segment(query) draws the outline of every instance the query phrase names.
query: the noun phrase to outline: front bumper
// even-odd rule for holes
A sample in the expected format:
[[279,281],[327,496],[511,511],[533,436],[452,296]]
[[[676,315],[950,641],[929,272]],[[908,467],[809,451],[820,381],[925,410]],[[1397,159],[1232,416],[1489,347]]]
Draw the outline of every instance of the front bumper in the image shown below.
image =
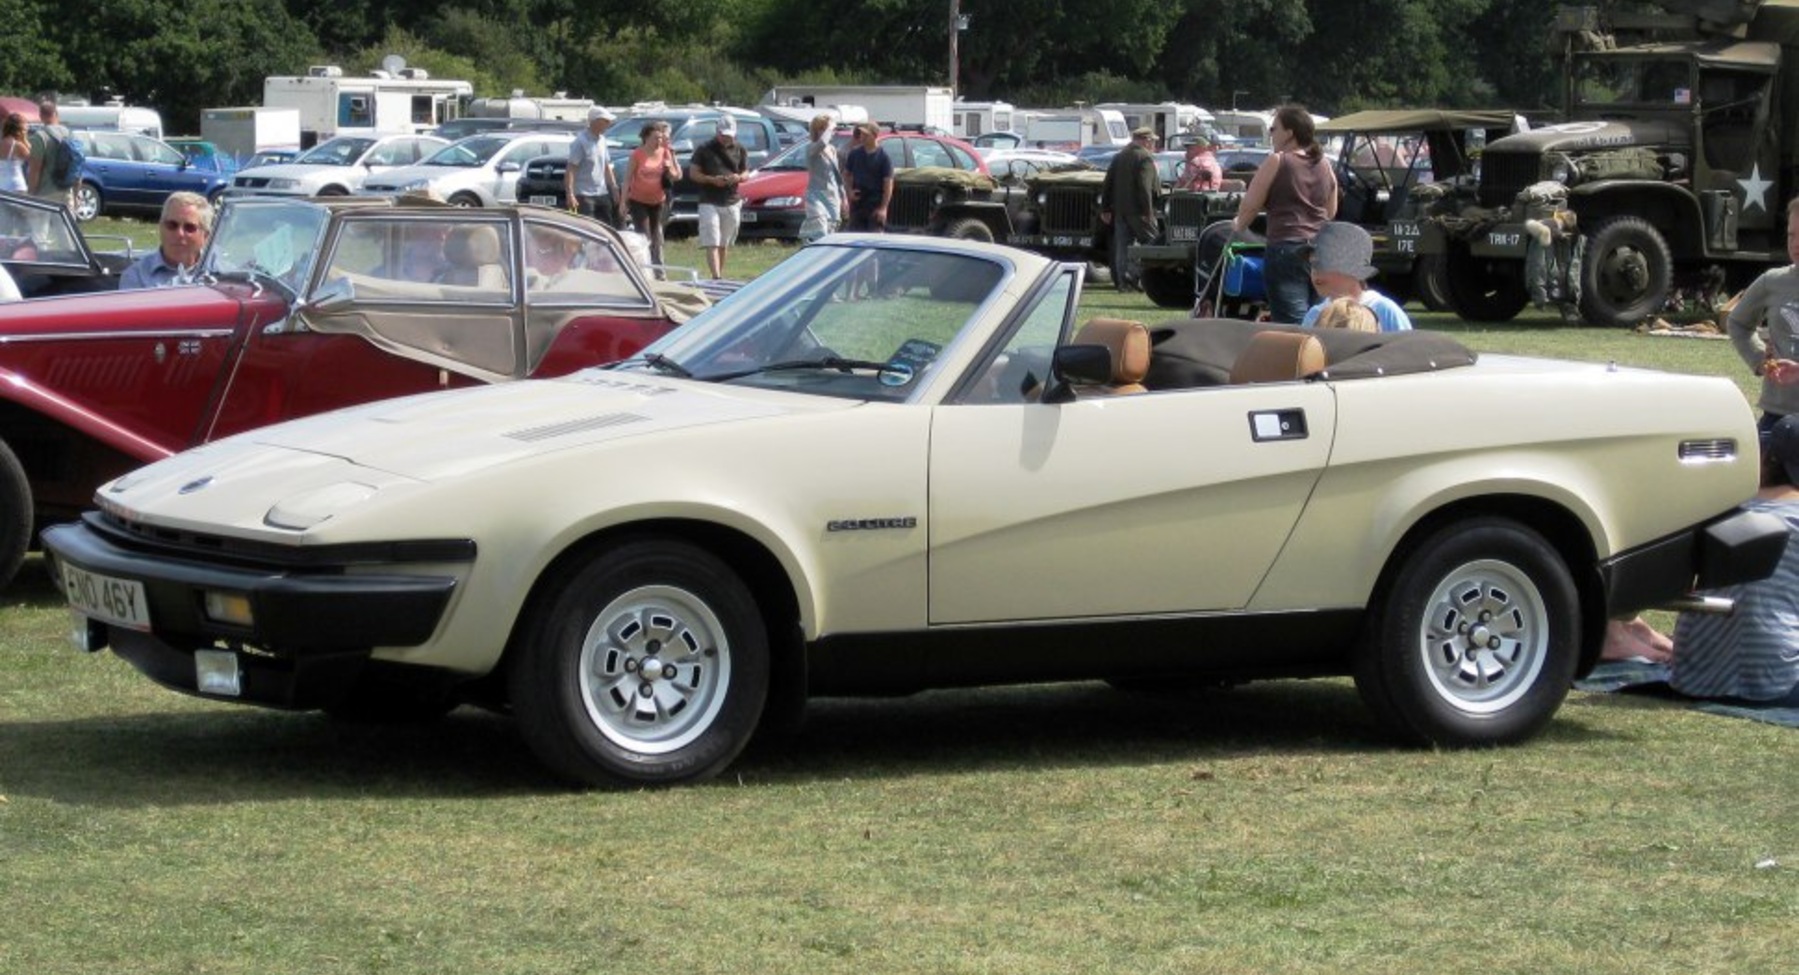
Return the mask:
[[1193,265],[1195,245],[1190,241],[1185,243],[1169,244],[1132,244],[1129,248],[1128,255],[1130,259],[1146,267],[1159,266],[1176,266],[1190,269]]
[[[208,556],[184,550],[161,550],[142,544],[107,527],[98,515],[88,514],[82,522],[55,526],[43,532],[43,547],[60,579],[63,565],[142,586],[149,622],[147,631],[77,615],[77,635],[90,650],[108,646],[151,679],[176,690],[198,693],[198,656],[234,655],[242,687],[231,699],[280,707],[314,707],[342,696],[375,647],[418,646],[436,631],[458,583],[453,575],[345,572],[346,567],[371,559],[382,547],[347,550],[344,560],[312,557],[286,564],[267,559]],[[420,560],[443,564],[474,559],[473,541],[401,543]],[[248,603],[253,623],[243,625],[214,619],[206,611],[207,592],[240,594]]]
[[1623,553],[1600,563],[1599,570],[1606,594],[1608,618],[1621,618],[1649,608],[1670,606],[1700,591],[1763,579],[1774,573],[1789,539],[1783,520],[1766,513],[1737,509],[1704,524]]
[[753,209],[746,205],[742,210],[738,235],[739,239],[768,239],[797,240],[805,216],[803,208],[783,209]]

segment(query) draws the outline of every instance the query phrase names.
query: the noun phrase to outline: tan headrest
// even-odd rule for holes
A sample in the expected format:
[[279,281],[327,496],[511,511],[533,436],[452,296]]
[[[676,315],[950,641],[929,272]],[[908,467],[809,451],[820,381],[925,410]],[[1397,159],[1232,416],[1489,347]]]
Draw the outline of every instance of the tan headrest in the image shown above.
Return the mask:
[[1231,371],[1230,382],[1236,384],[1278,382],[1291,382],[1322,371],[1327,364],[1324,349],[1315,336],[1301,332],[1275,331],[1256,332],[1248,345],[1238,356]]
[[1083,325],[1074,338],[1073,344],[1092,344],[1106,346],[1112,355],[1112,383],[1121,385],[1141,383],[1147,373],[1151,352],[1150,336],[1144,324],[1136,321],[1108,318],[1093,318]]

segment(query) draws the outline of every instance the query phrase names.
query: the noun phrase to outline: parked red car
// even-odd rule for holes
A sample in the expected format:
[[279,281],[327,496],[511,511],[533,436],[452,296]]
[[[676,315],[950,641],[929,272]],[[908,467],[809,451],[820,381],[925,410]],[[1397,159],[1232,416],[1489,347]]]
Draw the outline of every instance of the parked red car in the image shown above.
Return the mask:
[[295,200],[252,198],[227,203],[201,264],[206,273],[194,285],[30,300],[0,306],[0,586],[14,575],[37,525],[69,518],[90,505],[96,486],[142,464],[205,442],[278,421],[404,394],[565,373],[627,357],[710,303],[703,293],[683,285],[648,281],[617,233],[589,219],[533,207],[470,209],[354,198]]
[[[744,201],[739,238],[797,240],[804,217],[804,196],[808,179],[805,152],[809,141],[801,141],[766,163],[738,188]],[[891,131],[880,133],[878,145],[893,161],[895,169],[929,166],[988,173],[985,162],[972,146],[958,139],[908,131]],[[852,145],[850,128],[839,128],[832,137],[841,161]]]

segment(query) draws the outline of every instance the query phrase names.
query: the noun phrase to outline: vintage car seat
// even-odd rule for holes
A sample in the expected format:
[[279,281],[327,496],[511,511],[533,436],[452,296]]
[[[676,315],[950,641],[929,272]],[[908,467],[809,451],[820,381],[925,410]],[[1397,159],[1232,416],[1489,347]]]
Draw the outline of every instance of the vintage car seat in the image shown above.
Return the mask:
[[498,234],[493,227],[484,225],[458,226],[449,233],[444,245],[444,254],[450,265],[441,278],[441,283],[501,290],[508,289],[505,271],[500,265],[501,252]]
[[1147,392],[1143,382],[1149,368],[1151,353],[1150,334],[1142,322],[1110,318],[1094,318],[1085,323],[1077,332],[1071,344],[1103,345],[1111,354],[1111,379],[1108,385],[1079,387],[1078,396],[1092,396],[1131,394]]
[[1325,370],[1327,360],[1324,348],[1316,336],[1303,332],[1279,330],[1267,330],[1256,333],[1234,362],[1230,376],[1230,384],[1245,384],[1295,381]]

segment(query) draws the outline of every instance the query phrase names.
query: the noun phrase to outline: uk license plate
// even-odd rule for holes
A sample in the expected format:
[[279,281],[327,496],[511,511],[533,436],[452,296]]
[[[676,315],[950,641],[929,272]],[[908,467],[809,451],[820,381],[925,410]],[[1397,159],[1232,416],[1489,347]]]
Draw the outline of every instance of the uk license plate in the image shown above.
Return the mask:
[[137,581],[116,578],[89,571],[63,561],[59,566],[66,597],[72,608],[87,616],[115,625],[143,631],[152,628],[145,587]]
[[559,202],[556,197],[547,195],[533,195],[528,198],[528,202],[532,204],[555,207]]

